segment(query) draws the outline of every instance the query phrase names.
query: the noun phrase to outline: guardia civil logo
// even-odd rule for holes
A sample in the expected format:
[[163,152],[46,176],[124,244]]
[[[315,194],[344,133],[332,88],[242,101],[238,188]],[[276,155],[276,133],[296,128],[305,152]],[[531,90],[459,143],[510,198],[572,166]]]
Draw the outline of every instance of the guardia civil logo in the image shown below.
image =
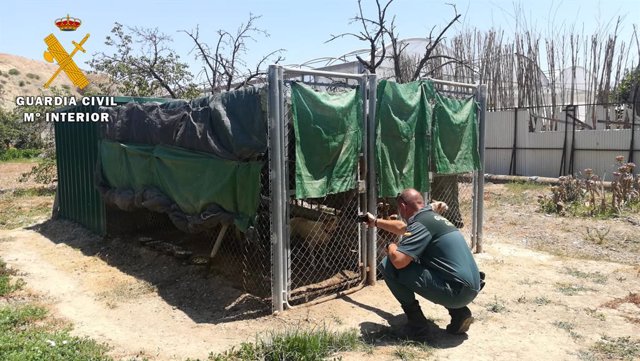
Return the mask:
[[[74,62],[73,57],[78,51],[86,52],[82,45],[88,40],[90,35],[88,32],[79,43],[72,41],[74,48],[71,53],[68,53],[53,33],[44,38],[47,48],[44,52],[44,59],[52,64],[55,60],[59,67],[49,80],[44,84],[43,88],[48,88],[51,83],[62,71],[67,75],[74,85],[83,90],[89,83],[85,75]],[[60,18],[55,20],[55,25],[62,31],[76,31],[82,24],[81,20],[76,18],[71,17],[67,14],[66,18]]]

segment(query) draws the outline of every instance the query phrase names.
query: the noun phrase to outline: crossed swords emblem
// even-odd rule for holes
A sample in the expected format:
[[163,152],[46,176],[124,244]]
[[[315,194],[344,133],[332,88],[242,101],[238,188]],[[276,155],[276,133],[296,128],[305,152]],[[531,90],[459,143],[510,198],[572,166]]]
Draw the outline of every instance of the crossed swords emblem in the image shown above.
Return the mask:
[[75,63],[72,58],[79,51],[86,53],[86,51],[82,46],[87,40],[90,34],[86,34],[84,38],[78,43],[72,41],[74,47],[73,51],[69,54],[60,43],[54,34],[49,34],[44,40],[48,47],[48,48],[44,53],[44,59],[52,64],[54,60],[58,63],[59,67],[50,79],[44,84],[44,88],[48,88],[51,83],[58,76],[61,71],[64,71],[72,82],[75,85],[81,89],[84,89],[89,83],[88,79]]

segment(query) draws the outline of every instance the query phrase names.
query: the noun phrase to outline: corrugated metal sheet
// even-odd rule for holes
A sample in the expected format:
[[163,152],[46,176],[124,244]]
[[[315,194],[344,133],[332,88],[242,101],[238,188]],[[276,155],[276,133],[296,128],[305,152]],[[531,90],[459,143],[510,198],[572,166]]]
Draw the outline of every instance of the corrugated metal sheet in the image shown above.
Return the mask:
[[[105,208],[101,198],[95,187],[94,173],[98,157],[99,125],[91,122],[83,123],[77,123],[59,122],[54,124],[55,134],[58,181],[58,213],[60,217],[74,221],[101,235],[105,233]],[[91,113],[96,111],[95,107],[79,106],[61,111],[66,113],[75,112],[82,112]]]
[[[96,188],[95,173],[98,169],[100,130],[100,123],[86,122],[59,122],[54,124],[58,181],[58,213],[60,217],[74,221],[103,236],[106,232],[106,224],[105,207],[101,197]],[[119,105],[131,102],[164,102],[169,99],[148,98],[115,97],[115,103]],[[93,113],[97,111],[97,106],[78,106],[59,110],[59,112],[72,113]]]
[[[557,177],[560,173],[565,138],[564,125],[559,126],[557,131],[543,131],[529,132],[528,126],[529,118],[529,110],[520,110],[518,114],[516,165],[516,174],[526,176],[538,176]],[[627,158],[629,154],[629,146],[631,138],[631,130],[580,130],[575,132],[575,148],[573,169],[576,174],[589,167],[598,175],[611,179],[611,174],[615,168],[615,156],[622,155]],[[486,136],[485,169],[487,173],[500,174],[508,174],[511,162],[515,116],[513,111],[487,112]],[[573,137],[571,125],[567,128],[566,139],[566,161],[568,169],[571,146]],[[636,142],[634,156],[636,163],[640,158],[640,130],[636,130],[635,134]],[[560,113],[559,118],[564,119],[564,112]],[[607,116],[602,112],[598,116]]]

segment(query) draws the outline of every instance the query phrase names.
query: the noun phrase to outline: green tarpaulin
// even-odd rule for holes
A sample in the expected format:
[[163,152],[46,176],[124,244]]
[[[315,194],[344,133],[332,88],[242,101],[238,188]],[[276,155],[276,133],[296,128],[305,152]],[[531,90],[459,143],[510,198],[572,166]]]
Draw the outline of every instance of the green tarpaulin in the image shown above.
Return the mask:
[[242,231],[246,230],[256,212],[259,200],[260,182],[260,174],[263,163],[258,161],[240,162],[220,159],[211,155],[169,146],[131,145],[108,141],[102,141],[100,154],[103,175],[111,188],[130,189],[137,192],[149,188],[156,188],[176,203],[185,214],[198,214],[214,203],[233,215],[236,224]]
[[384,80],[379,82],[377,90],[376,131],[376,161],[378,180],[378,196],[383,197],[394,197],[404,189],[411,187],[423,192],[430,190],[428,174],[429,170],[430,132],[430,122],[433,109],[427,99],[434,95],[432,82],[416,82],[401,84]]
[[362,101],[359,89],[337,94],[317,92],[305,85],[293,83],[291,87],[292,108],[296,147],[295,151],[296,163],[295,175],[296,183],[296,198],[317,198],[336,193],[347,191],[356,187],[356,178],[357,164],[362,142]]
[[435,157],[435,168],[438,174],[450,174],[470,172],[479,169],[478,137],[477,130],[477,104],[474,98],[463,100],[451,99],[437,94],[434,110],[433,141],[433,148]]

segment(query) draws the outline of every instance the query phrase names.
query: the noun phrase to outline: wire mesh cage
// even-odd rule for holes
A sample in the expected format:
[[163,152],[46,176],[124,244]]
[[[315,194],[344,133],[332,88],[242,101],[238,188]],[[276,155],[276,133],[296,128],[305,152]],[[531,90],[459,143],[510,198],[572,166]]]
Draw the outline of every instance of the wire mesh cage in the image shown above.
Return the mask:
[[[425,201],[441,201],[447,203],[448,209],[442,215],[461,230],[471,249],[474,245],[474,241],[477,237],[477,217],[478,171],[459,174],[439,174],[433,171],[430,175],[430,189]],[[434,85],[439,94],[456,99],[462,99],[477,98],[477,89],[473,86],[455,86],[435,81]],[[383,230],[377,230],[376,241],[376,262],[380,262],[386,254],[385,248],[387,244],[393,241],[397,241],[399,237]],[[396,200],[388,198],[379,199],[376,207],[378,216],[386,219],[398,217]],[[376,274],[378,279],[382,279],[382,273],[378,270]],[[429,163],[435,164],[432,158]]]
[[252,303],[262,311],[271,308],[271,221],[269,169],[269,163],[265,161],[260,174],[260,198],[255,216],[246,232],[241,232],[233,224],[219,224],[203,231],[192,233],[179,229],[167,214],[155,212],[142,208],[125,211],[118,208],[114,205],[106,205],[106,229],[108,237],[125,239],[167,255],[184,260],[187,264],[203,266],[202,270],[206,275],[215,274],[221,275],[237,289],[252,295],[254,299],[260,301]]
[[[295,166],[296,140],[294,132],[291,103],[291,81],[285,81],[283,87],[284,103],[283,114],[286,132],[285,139],[287,160],[285,173],[288,184],[288,223],[289,237],[288,241],[289,259],[287,280],[288,303],[293,305],[307,302],[343,291],[364,283],[362,262],[363,226],[357,222],[357,215],[363,211],[364,195],[356,188],[336,194],[330,194],[320,198],[296,198]],[[300,81],[310,85],[317,91],[334,94],[350,90],[353,86],[342,81],[328,78],[316,78],[302,77]],[[360,179],[359,170],[355,176],[356,185]]]

